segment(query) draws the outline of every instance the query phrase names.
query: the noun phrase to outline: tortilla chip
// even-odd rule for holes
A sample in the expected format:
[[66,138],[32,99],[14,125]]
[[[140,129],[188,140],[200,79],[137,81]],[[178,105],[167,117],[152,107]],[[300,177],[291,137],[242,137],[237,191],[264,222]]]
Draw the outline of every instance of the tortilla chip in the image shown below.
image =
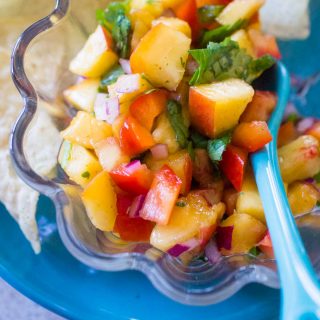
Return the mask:
[[310,22],[308,10],[309,0],[268,0],[263,7],[260,12],[260,16],[262,24],[263,30],[268,33],[272,34],[279,38],[284,39],[304,39],[308,37],[310,33]]
[[[19,224],[24,234],[31,244],[36,253],[40,253],[40,245],[38,231],[35,216],[39,194],[24,183],[17,175],[12,166],[8,148],[9,136],[12,126],[21,112],[23,103],[21,98],[11,79],[10,72],[10,51],[0,47],[0,150],[1,175],[0,184],[0,200]],[[26,156],[32,168],[40,175],[45,175],[49,173],[55,165],[57,160],[57,155],[61,140],[59,133],[52,120],[43,107],[44,103],[40,101],[37,113],[25,140],[25,148]]]
[[0,159],[2,175],[0,181],[0,201],[3,202],[6,208],[19,224],[20,227],[24,234],[31,244],[35,253],[40,253],[40,245],[37,226],[35,218],[37,202],[38,202],[39,194],[24,183],[20,179],[16,174],[12,165],[8,149],[0,149]]
[[40,175],[45,176],[54,168],[57,162],[57,158],[62,139],[59,132],[55,126],[51,118],[45,110],[44,102],[40,100],[38,106],[37,112],[33,122],[30,127],[31,128],[27,134],[25,144],[25,151],[27,160],[32,168]]

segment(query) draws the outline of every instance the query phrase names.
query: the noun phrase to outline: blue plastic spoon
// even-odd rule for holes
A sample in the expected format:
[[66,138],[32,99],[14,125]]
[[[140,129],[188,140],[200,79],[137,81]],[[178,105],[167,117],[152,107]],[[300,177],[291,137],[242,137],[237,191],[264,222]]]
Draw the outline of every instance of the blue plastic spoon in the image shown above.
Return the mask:
[[287,320],[320,319],[320,289],[317,277],[305,249],[289,206],[281,176],[278,162],[277,149],[277,135],[289,97],[290,87],[290,81],[288,73],[285,67],[279,62],[276,68],[276,89],[278,96],[278,104],[269,121],[269,126],[273,139],[264,149],[252,155],[251,160],[257,184],[264,208],[266,218],[273,244],[282,293],[281,318]]

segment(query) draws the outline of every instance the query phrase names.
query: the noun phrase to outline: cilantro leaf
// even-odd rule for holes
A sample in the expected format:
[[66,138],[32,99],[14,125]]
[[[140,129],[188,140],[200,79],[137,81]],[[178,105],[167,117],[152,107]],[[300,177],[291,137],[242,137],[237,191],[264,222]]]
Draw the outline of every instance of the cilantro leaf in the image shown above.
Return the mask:
[[249,83],[251,83],[261,75],[264,71],[268,69],[274,65],[275,61],[273,57],[269,55],[265,55],[257,59],[252,59],[250,63],[248,65],[248,71],[246,76],[244,80],[248,82]]
[[187,150],[189,154],[191,159],[194,161],[195,159],[195,153],[192,142],[190,141],[188,141],[187,144]]
[[175,205],[179,207],[184,207],[188,204],[186,202],[182,200],[178,200]]
[[184,120],[182,113],[182,108],[181,106],[177,101],[173,100],[169,100],[167,103],[167,112],[169,121],[171,125],[175,132],[177,141],[179,143],[180,147],[184,148],[187,147],[188,141],[188,137],[189,133],[188,131],[188,127],[185,125]]
[[111,34],[114,41],[117,53],[119,54],[121,58],[127,58],[130,52],[130,43],[131,27],[131,23],[127,15],[129,6],[128,6],[127,2],[111,2],[105,11],[99,9],[96,13],[96,18],[100,24],[107,28]]
[[207,138],[203,136],[199,133],[195,131],[193,131],[190,136],[191,140],[192,141],[195,148],[206,149],[207,149],[208,141],[208,139]]
[[313,178],[316,182],[316,183],[320,183],[320,172],[316,174]]
[[90,178],[90,172],[86,171],[82,173],[81,176],[82,177],[88,179]]
[[261,58],[255,59],[246,53],[246,51],[240,48],[237,42],[233,41],[229,38],[226,38],[222,43],[216,43],[210,42],[206,49],[196,49],[190,50],[190,55],[195,59],[199,66],[190,81],[190,85],[193,85],[206,83],[210,83],[215,80],[219,81],[231,78],[240,78],[250,83],[261,75],[264,71],[272,66],[276,61],[269,55],[262,56]]
[[204,6],[199,8],[198,11],[198,16],[201,23],[210,23],[214,22],[215,18],[220,14],[225,7],[226,6],[220,5],[206,5]]
[[222,156],[227,146],[231,141],[231,132],[227,132],[224,136],[211,140],[208,141],[208,145],[207,148],[208,154],[213,163],[216,164],[222,160]]
[[108,93],[107,86],[112,84],[116,82],[119,77],[120,76],[124,74],[124,72],[121,66],[117,65],[115,66],[105,74],[102,76],[98,90],[99,92]]
[[253,247],[249,250],[249,254],[255,257],[257,257],[261,252],[259,248],[257,247]]
[[294,113],[290,113],[288,116],[286,121],[289,122],[291,122],[296,123],[299,119],[299,118],[298,114]]
[[236,31],[240,29],[246,24],[246,20],[241,19],[230,25],[224,25],[219,27],[212,30],[206,31],[203,35],[201,41],[201,47],[205,47],[210,42],[220,42],[224,40],[225,38],[230,36]]

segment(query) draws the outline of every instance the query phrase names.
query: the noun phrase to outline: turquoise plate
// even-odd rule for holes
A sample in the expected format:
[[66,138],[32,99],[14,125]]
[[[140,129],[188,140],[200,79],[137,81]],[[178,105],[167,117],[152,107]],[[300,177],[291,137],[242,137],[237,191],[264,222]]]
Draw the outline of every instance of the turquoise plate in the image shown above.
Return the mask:
[[[52,203],[46,197],[41,197],[38,207],[38,220],[42,242],[42,254],[35,256],[13,219],[8,215],[4,207],[0,203],[0,275],[13,286],[22,293],[38,303],[55,312],[70,319],[81,319],[86,320],[105,319],[116,320],[120,319],[159,320],[193,320],[262,319],[278,319],[280,298],[277,290],[267,288],[261,285],[248,285],[231,298],[222,303],[206,307],[194,307],[182,305],[172,301],[157,292],[143,275],[136,271],[116,272],[100,272],[90,269],[73,258],[64,247],[57,232],[55,218],[55,211]],[[307,41],[284,42],[280,43],[285,63],[291,71],[300,76],[301,83],[320,69],[320,59],[314,52],[320,53],[320,43],[314,31]],[[314,89],[309,91],[308,95],[301,100],[301,107],[306,101],[313,107],[316,101],[317,84],[318,76],[311,84]],[[311,13],[320,12],[320,1],[313,1],[311,8]],[[320,25],[320,16],[313,19],[313,31]]]

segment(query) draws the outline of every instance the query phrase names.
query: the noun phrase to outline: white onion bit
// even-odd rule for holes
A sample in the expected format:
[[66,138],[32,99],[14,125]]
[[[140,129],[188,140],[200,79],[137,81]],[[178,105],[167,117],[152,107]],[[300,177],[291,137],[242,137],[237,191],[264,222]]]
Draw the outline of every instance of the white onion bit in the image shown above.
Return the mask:
[[140,75],[138,74],[131,74],[129,75],[123,75],[119,77],[116,83],[116,86],[115,91],[118,93],[130,93],[135,91],[139,89],[140,83]]
[[94,108],[95,115],[98,120],[101,120],[106,121],[110,124],[112,124],[119,115],[120,111],[119,101],[117,97],[113,97],[109,98],[107,94],[99,93],[96,98]]
[[312,126],[315,122],[315,119],[311,117],[307,117],[309,118],[304,118],[304,119],[298,122],[297,127],[297,131],[300,133],[305,133],[305,131],[312,127]]
[[123,70],[126,74],[132,74],[131,65],[130,67],[130,62],[129,60],[120,58],[119,61],[120,64]]

